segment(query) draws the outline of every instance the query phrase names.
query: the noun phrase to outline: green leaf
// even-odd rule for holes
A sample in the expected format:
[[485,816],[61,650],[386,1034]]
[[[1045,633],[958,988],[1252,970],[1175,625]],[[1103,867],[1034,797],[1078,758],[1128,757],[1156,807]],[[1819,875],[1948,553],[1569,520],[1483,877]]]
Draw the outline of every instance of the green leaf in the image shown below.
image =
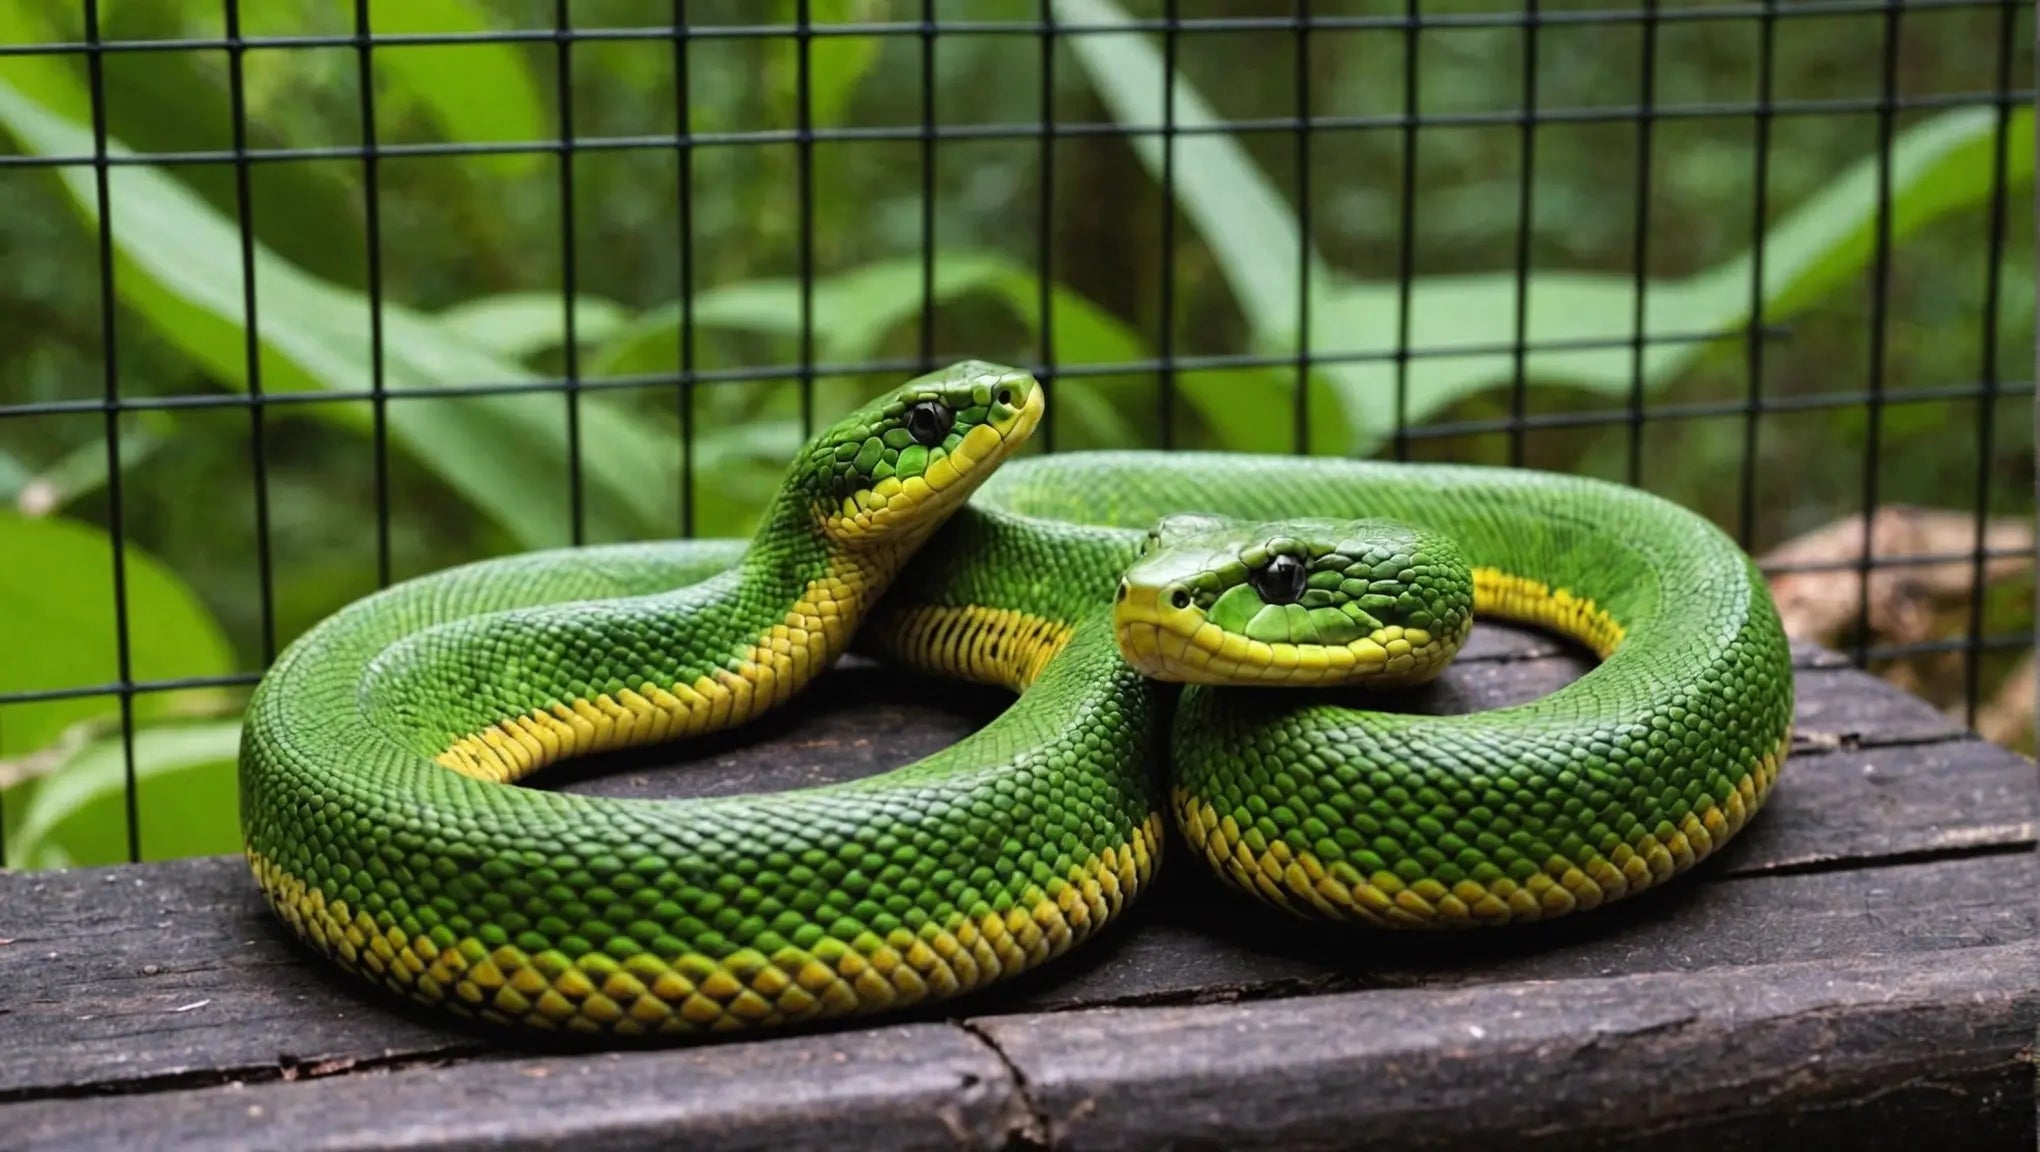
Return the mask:
[[[226,83],[220,55],[189,52],[136,52],[105,69],[105,98],[132,145],[144,152],[198,152],[227,146]],[[359,279],[364,239],[356,192],[335,164],[256,164],[246,173],[256,231],[290,258],[327,276]],[[51,112],[80,125],[90,122],[91,99],[82,57],[35,55],[0,58],[0,79]],[[31,0],[0,0],[0,44],[78,42],[83,35],[78,6]],[[131,5],[114,13],[102,4],[103,32],[114,40],[160,40],[186,34],[188,20],[171,5]],[[185,165],[180,173],[189,186],[222,213],[235,214],[240,185],[231,165]],[[329,140],[287,140],[251,106],[248,126],[250,147],[326,144]],[[217,34],[217,16],[204,34]]]
[[[91,104],[89,91],[64,57],[50,54],[33,54],[0,59],[0,78],[58,115],[81,121],[90,119]],[[0,44],[19,45],[56,43],[66,39],[29,0],[0,0]]]
[[[443,330],[486,351],[519,361],[560,345],[564,340],[564,305],[559,293],[507,293],[473,299],[441,311],[435,317]],[[612,337],[629,318],[621,305],[603,298],[583,295],[575,305],[576,336],[582,345],[599,343]]]
[[[415,103],[450,141],[470,143],[528,142],[557,135],[516,43],[467,42],[459,44],[385,47],[375,55],[377,74],[390,86],[389,99],[396,108]],[[465,0],[406,0],[375,5],[371,29],[378,34],[466,33],[494,31],[498,22],[485,6]],[[505,176],[525,175],[546,158],[540,151],[478,155],[471,159]]]
[[[1776,321],[1796,314],[1864,271],[1874,254],[1877,194],[1874,156],[1865,158],[1779,222],[1766,237],[1765,316]],[[1994,113],[1976,109],[1956,111],[1923,123],[1894,139],[1891,172],[1893,242],[1940,216],[1984,202],[1991,192]],[[1411,286],[1411,347],[1419,349],[1507,347],[1515,340],[1516,277],[1512,273],[1422,278]],[[1634,282],[1628,276],[1540,271],[1530,277],[1525,341],[1534,344],[1628,341],[1633,335]],[[1646,289],[1644,331],[1648,334],[1736,332],[1749,321],[1750,257],[1746,254],[1685,280],[1651,280]],[[1320,365],[1318,371],[1335,387],[1348,423],[1343,440],[1332,427],[1314,428],[1314,449],[1370,453],[1393,433],[1395,365],[1387,359]],[[1313,350],[1387,354],[1394,349],[1399,289],[1391,282],[1337,283],[1313,311]],[[1462,356],[1422,356],[1409,361],[1406,419],[1418,425],[1460,400],[1513,381],[1514,359],[1504,351]],[[1539,351],[1526,358],[1525,373],[1531,382],[1562,385],[1610,397],[1627,397],[1636,375],[1629,347]],[[1678,377],[1710,350],[1704,341],[1647,344],[1642,369],[1646,393]],[[2033,169],[2032,111],[2020,108],[2012,120],[2006,178],[2014,188],[2031,184]]]
[[[813,303],[818,357],[828,360],[854,360],[869,357],[890,332],[921,313],[919,260],[900,259],[876,262],[814,282]],[[800,333],[799,285],[797,280],[782,278],[747,281],[718,288],[696,297],[692,318],[698,330],[744,331],[791,338]],[[590,373],[605,376],[677,371],[682,308],[675,302],[646,311],[617,334],[591,361]],[[936,264],[935,295],[940,302],[986,288],[1016,269],[996,256],[943,253]]]
[[[1505,274],[1420,278],[1410,289],[1410,346],[1422,350],[1459,347],[1503,350],[1445,356],[1421,355],[1408,361],[1405,417],[1418,426],[1455,402],[1514,380],[1514,359],[1506,349],[1516,340],[1516,276]],[[1312,451],[1367,453],[1379,448],[1395,428],[1395,365],[1386,355],[1395,349],[1399,291],[1391,283],[1337,283],[1313,309],[1313,351],[1321,354],[1378,353],[1384,358],[1317,365],[1316,374],[1328,383],[1345,423],[1321,419],[1312,430]],[[1539,272],[1528,279],[1529,302],[1524,339],[1533,344],[1628,339],[1633,283],[1629,277]],[[1537,352],[1526,358],[1527,378],[1626,396],[1632,384],[1631,352],[1626,347]],[[1694,354],[1692,344],[1657,344],[1646,347],[1646,384],[1664,380],[1672,363]],[[1663,311],[1666,301],[1653,298],[1648,305],[1653,315]]]
[[[1263,352],[1282,353],[1295,348],[1297,223],[1286,202],[1231,136],[1209,133],[1177,137],[1173,178],[1178,202],[1210,249]],[[1402,296],[1394,282],[1351,280],[1328,274],[1313,250],[1311,349],[1317,353],[1375,354],[1384,357],[1315,366],[1311,450],[1365,454],[1378,449],[1395,427],[1395,337]],[[1506,348],[1518,340],[1514,272],[1418,279],[1409,292],[1411,347],[1427,353],[1408,362],[1404,416],[1417,425],[1460,400],[1513,380],[1516,366],[1509,352],[1434,355],[1455,348]],[[1792,315],[1863,270],[1875,249],[1876,158],[1871,155],[1790,214],[1766,239],[1766,316]],[[1942,215],[1972,207],[1990,195],[1995,109],[1956,109],[1910,129],[1894,141],[1891,170],[1893,240]],[[1543,270],[1530,275],[1523,341],[1535,344],[1631,339],[1634,283],[1630,276]],[[1120,124],[1153,126],[1163,122],[1161,57],[1142,33],[1075,36],[1070,44],[1099,94]],[[1750,254],[1684,280],[1651,282],[1646,288],[1645,333],[1733,331],[1748,321]],[[1526,358],[1525,379],[1625,397],[1636,383],[1631,351],[1618,347],[1537,352]],[[1232,381],[1210,376],[1185,377],[1184,395],[1221,431],[1240,427],[1280,397],[1293,402],[1294,382],[1265,376]],[[1641,370],[1646,392],[1662,387],[1710,350],[1704,342],[1648,345]],[[2032,108],[2014,110],[2006,178],[2015,188],[2031,185],[2034,157]],[[1061,18],[1101,25],[1128,21],[1114,0],[1055,0]],[[1221,123],[1191,85],[1174,79],[1176,124],[1186,129]],[[1157,179],[1161,169],[1161,139],[1142,134],[1131,145]]]
[[[813,283],[814,322],[819,359],[850,364],[875,357],[886,341],[921,317],[922,259],[916,256],[874,262]],[[1040,329],[1039,281],[1031,270],[1000,255],[968,251],[943,251],[936,256],[933,295],[939,305],[979,293],[997,301],[1035,333]],[[694,321],[698,328],[750,332],[791,339],[799,335],[799,281],[782,278],[747,281],[704,293],[695,302]],[[1139,335],[1080,293],[1058,286],[1051,296],[1056,359],[1061,364],[1114,364],[1150,358],[1150,348]],[[635,375],[677,371],[679,360],[680,306],[676,302],[644,313],[595,356],[590,372],[597,375]],[[1124,382],[1107,377],[1061,381],[1056,394],[1071,414],[1070,426],[1095,443],[1123,445],[1139,441],[1141,433],[1116,410],[1112,401]]]
[[[842,124],[857,88],[879,58],[880,40],[873,36],[834,36],[813,37],[810,42],[810,103],[811,123],[820,128]],[[818,0],[810,6],[811,24],[865,24],[885,19],[888,7],[877,0]]]
[[[1870,265],[1876,242],[1877,161],[1874,155],[1863,158],[1779,223],[1765,237],[1766,317],[1794,314]],[[1989,108],[1956,109],[1918,124],[1894,138],[1891,159],[1891,234],[1894,244],[1935,219],[1982,203],[1991,195],[1997,110]],[[1744,322],[1753,254],[1746,253],[1683,283],[1674,294],[1675,307],[1711,317],[1716,326]],[[2034,173],[2034,111],[2029,105],[2013,109],[2009,120],[2005,177],[2008,192],[2031,186]]]
[[[1177,377],[1177,393],[1202,419],[1213,446],[1227,450],[1286,453],[1294,450],[1293,416],[1295,409],[1296,373],[1293,369],[1237,368],[1186,372]],[[1311,377],[1313,412],[1337,414],[1340,400],[1327,389],[1321,372]],[[1320,429],[1342,427],[1340,420],[1319,418],[1313,425],[1313,444]]]
[[[818,357],[832,361],[868,360],[891,335],[920,317],[922,280],[920,256],[874,262],[814,280],[814,327]],[[934,303],[944,304],[982,293],[1003,303],[1032,330],[1040,328],[1040,282],[1024,265],[990,253],[945,250],[934,262]],[[800,335],[800,281],[796,279],[749,279],[701,295],[694,303],[694,324],[699,327],[792,337]],[[1097,304],[1065,287],[1057,287],[1049,304],[1055,313],[1056,363],[1118,363],[1151,355],[1141,337]],[[679,365],[679,304],[664,304],[632,320],[594,360],[592,370],[607,376],[672,370]]]
[[[1204,239],[1257,338],[1265,343],[1292,342],[1299,310],[1297,264],[1302,235],[1290,205],[1233,138],[1221,132],[1194,132],[1174,137],[1174,188],[1179,205]],[[1161,127],[1165,122],[1163,62],[1143,33],[1102,33],[1068,37],[1066,41],[1116,121],[1125,126]],[[1180,76],[1174,78],[1174,124],[1181,130],[1209,128],[1224,122],[1194,87]],[[1124,24],[1131,20],[1113,0],[1055,0],[1058,20],[1095,25]],[[1158,133],[1133,136],[1129,142],[1152,174],[1161,172],[1163,143]],[[1309,255],[1313,283],[1324,281],[1328,272],[1314,247]]]
[[[239,235],[233,224],[159,169],[120,164],[109,171],[117,251],[116,284],[123,302],[224,385],[241,386],[244,360]],[[529,548],[557,546],[569,541],[565,400],[556,395],[514,393],[404,400],[387,406],[389,430],[401,446]],[[367,296],[317,279],[258,244],[254,255],[261,303],[261,366],[267,391],[359,391],[372,381]],[[630,539],[668,530],[677,522],[678,451],[670,430],[592,394],[581,405],[586,524],[592,539]],[[450,335],[430,318],[404,306],[384,302],[385,380],[390,391],[482,384],[515,385],[539,381],[531,371]],[[0,84],[0,124],[30,151],[50,156],[91,152],[91,135]],[[87,223],[97,221],[94,176],[88,168],[65,168],[58,173]],[[361,431],[370,426],[367,404],[317,405],[312,415]]]
[[[238,720],[143,727],[133,738],[139,837],[142,859],[153,860],[236,852],[240,847],[237,764],[241,725]],[[10,865],[23,869],[99,865],[126,861],[125,752],[118,735],[85,743],[37,781],[7,845]],[[4,802],[12,809],[23,787],[8,790]]]
[[[0,693],[34,692],[90,687],[119,681],[110,539],[95,527],[64,519],[28,519],[7,511],[0,514],[0,628]],[[196,595],[177,576],[145,552],[129,544],[125,551],[125,586],[132,676],[139,680],[218,676],[234,671],[235,659],[224,633]],[[0,757],[24,754],[44,747],[75,722],[117,713],[117,699],[109,696],[64,699],[0,706]],[[137,721],[164,714],[180,704],[174,693],[137,694],[133,707]]]

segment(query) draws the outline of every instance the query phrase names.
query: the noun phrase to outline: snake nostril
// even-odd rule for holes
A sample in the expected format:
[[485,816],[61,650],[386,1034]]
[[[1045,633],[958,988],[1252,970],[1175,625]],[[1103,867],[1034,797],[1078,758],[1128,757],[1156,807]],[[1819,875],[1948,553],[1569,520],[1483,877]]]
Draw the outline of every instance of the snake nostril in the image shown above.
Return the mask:
[[1118,586],[1116,596],[1116,600],[1122,601],[1126,599],[1130,592],[1130,585],[1123,579]]
[[1181,610],[1189,608],[1191,604],[1191,596],[1185,588],[1177,587],[1170,593],[1170,603],[1174,608]]

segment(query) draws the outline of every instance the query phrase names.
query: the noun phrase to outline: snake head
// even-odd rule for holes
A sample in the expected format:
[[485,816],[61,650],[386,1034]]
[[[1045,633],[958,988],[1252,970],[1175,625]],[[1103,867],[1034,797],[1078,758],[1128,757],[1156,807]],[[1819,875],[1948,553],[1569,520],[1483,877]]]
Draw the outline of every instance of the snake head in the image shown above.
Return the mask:
[[823,534],[844,545],[911,539],[939,524],[1028,437],[1044,413],[1044,390],[1029,374],[1007,366],[969,360],[909,381],[846,417],[815,441],[807,460],[821,487],[820,521]]
[[1209,684],[1414,684],[1434,677],[1462,644],[1472,624],[1472,570],[1456,546],[1438,534],[1393,521],[1306,519],[1253,523],[1195,514],[1166,517],[1151,530],[1144,553],[1128,567],[1114,605],[1115,632],[1123,657],[1141,673],[1160,680]]

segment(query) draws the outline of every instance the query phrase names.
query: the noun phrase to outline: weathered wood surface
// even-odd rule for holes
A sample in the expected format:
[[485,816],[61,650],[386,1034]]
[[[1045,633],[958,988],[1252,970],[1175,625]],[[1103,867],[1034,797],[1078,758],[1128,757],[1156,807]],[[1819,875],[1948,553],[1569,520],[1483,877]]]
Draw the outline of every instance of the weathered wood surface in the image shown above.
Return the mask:
[[1032,1123],[1023,1098],[994,1049],[961,1028],[937,1023],[877,1028],[839,1037],[799,1037],[701,1049],[493,1060],[285,1082],[120,1097],[98,1101],[48,1100],[0,1108],[0,1146],[21,1147],[264,1149],[406,1149],[599,1147],[605,1151],[713,1147],[787,1149],[997,1147]]
[[[1237,1134],[1191,1122],[1226,1083],[1247,1085],[1238,1116],[1297,1119],[1279,1146],[1337,1146],[1391,1132],[1418,1146],[1473,1146],[1510,1133],[1539,1133],[1555,1146],[1715,1141],[1829,1131],[1902,1132],[1901,1115],[1937,1115],[1938,1131],[1998,1137],[2033,1118],[2032,1078],[2005,1080],[2011,1030],[2033,1043],[2040,934],[2040,777],[2031,761],[1969,738],[1931,707],[1807,649],[1798,651],[1798,744],[1772,801],[1743,835],[1686,881],[1584,918],[1506,934],[1411,939],[1296,923],[1234,896],[1182,858],[1115,932],[1011,987],[874,1028],[845,1025],[778,1040],[613,1056],[513,1045],[360,990],[285,939],[234,858],[0,878],[0,1147],[142,1145],[435,1147],[515,1136],[549,1146],[687,1143],[693,1146],[1023,1146],[1053,1137],[1075,1146],[1231,1146]],[[676,796],[803,786],[876,773],[950,743],[1003,707],[1003,696],[845,670],[776,721],[768,740],[607,759],[593,770],[550,774],[544,786],[611,795]],[[1439,687],[1387,703],[1423,711],[1465,711],[1536,697],[1577,676],[1585,665],[1541,637],[1489,627]],[[1326,1037],[1228,1053],[1223,1037],[1266,1015],[1275,1036],[1322,1011]],[[1314,1110],[1281,1092],[1285,1051],[1301,1076],[1360,1077]],[[1057,1047],[1062,1030],[1080,1020],[1123,1039]],[[1692,1006],[1694,1022],[1668,1029],[1649,1024],[1658,1003]],[[1673,1100],[1677,1052],[1706,1065]],[[1710,1102],[1746,1088],[1748,1097],[1717,1123]],[[1488,1033],[1462,1039],[1433,1020],[1461,1020]],[[1800,1057],[1821,1061],[1812,1079],[1791,1072]],[[1152,1085],[1152,1096],[1128,1095],[1127,1076]]]
[[[1549,983],[1514,982],[1447,991],[1400,990],[1190,1008],[1108,1009],[987,1020],[979,1027],[1023,1076],[1028,1098],[1050,1142],[1091,1149],[1178,1147],[1301,1149],[1449,1148],[1574,1149],[1647,1140],[1653,1149],[1761,1147],[1909,1148],[1937,1135],[1958,1147],[2011,1146],[2032,1139],[2030,1050],[2040,1009],[2040,943],[1944,952],[1936,964],[1886,957],[1783,964],[1694,975],[1651,974]],[[2024,1109],[1992,1109],[1986,1102],[2024,1092]]]
[[1656,1150],[1763,1146],[1782,1137],[1811,1147],[1904,1148],[1959,1130],[1963,1147],[2012,1147],[2030,1136],[2027,1110],[1990,1106],[2031,1092],[2033,1022],[2040,1017],[2040,944],[1959,950],[1934,965],[1877,957],[1690,975],[1648,974],[1550,984],[1514,982],[1442,992],[1399,990],[1256,1003],[1026,1014],[668,1052],[484,1060],[314,1080],[127,1096],[88,1104],[50,1099],[0,1109],[0,1143],[126,1147],[439,1149],[556,1147],[564,1141],[617,1149],[714,1146],[787,1149],[1008,1147],[1357,1149],[1485,1147],[1570,1150],[1648,1142]]

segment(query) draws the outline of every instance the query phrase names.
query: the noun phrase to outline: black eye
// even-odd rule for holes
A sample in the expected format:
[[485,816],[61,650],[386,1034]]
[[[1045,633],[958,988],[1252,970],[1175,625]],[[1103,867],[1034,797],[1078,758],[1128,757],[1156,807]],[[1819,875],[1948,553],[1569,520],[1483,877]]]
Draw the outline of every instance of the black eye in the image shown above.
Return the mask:
[[1276,555],[1268,564],[1252,575],[1251,582],[1254,589],[1264,602],[1270,604],[1289,604],[1299,600],[1305,589],[1307,576],[1304,564],[1292,555]]
[[914,440],[924,446],[933,446],[941,442],[953,427],[955,416],[946,405],[934,401],[925,401],[914,405],[908,410],[906,420],[907,429]]

